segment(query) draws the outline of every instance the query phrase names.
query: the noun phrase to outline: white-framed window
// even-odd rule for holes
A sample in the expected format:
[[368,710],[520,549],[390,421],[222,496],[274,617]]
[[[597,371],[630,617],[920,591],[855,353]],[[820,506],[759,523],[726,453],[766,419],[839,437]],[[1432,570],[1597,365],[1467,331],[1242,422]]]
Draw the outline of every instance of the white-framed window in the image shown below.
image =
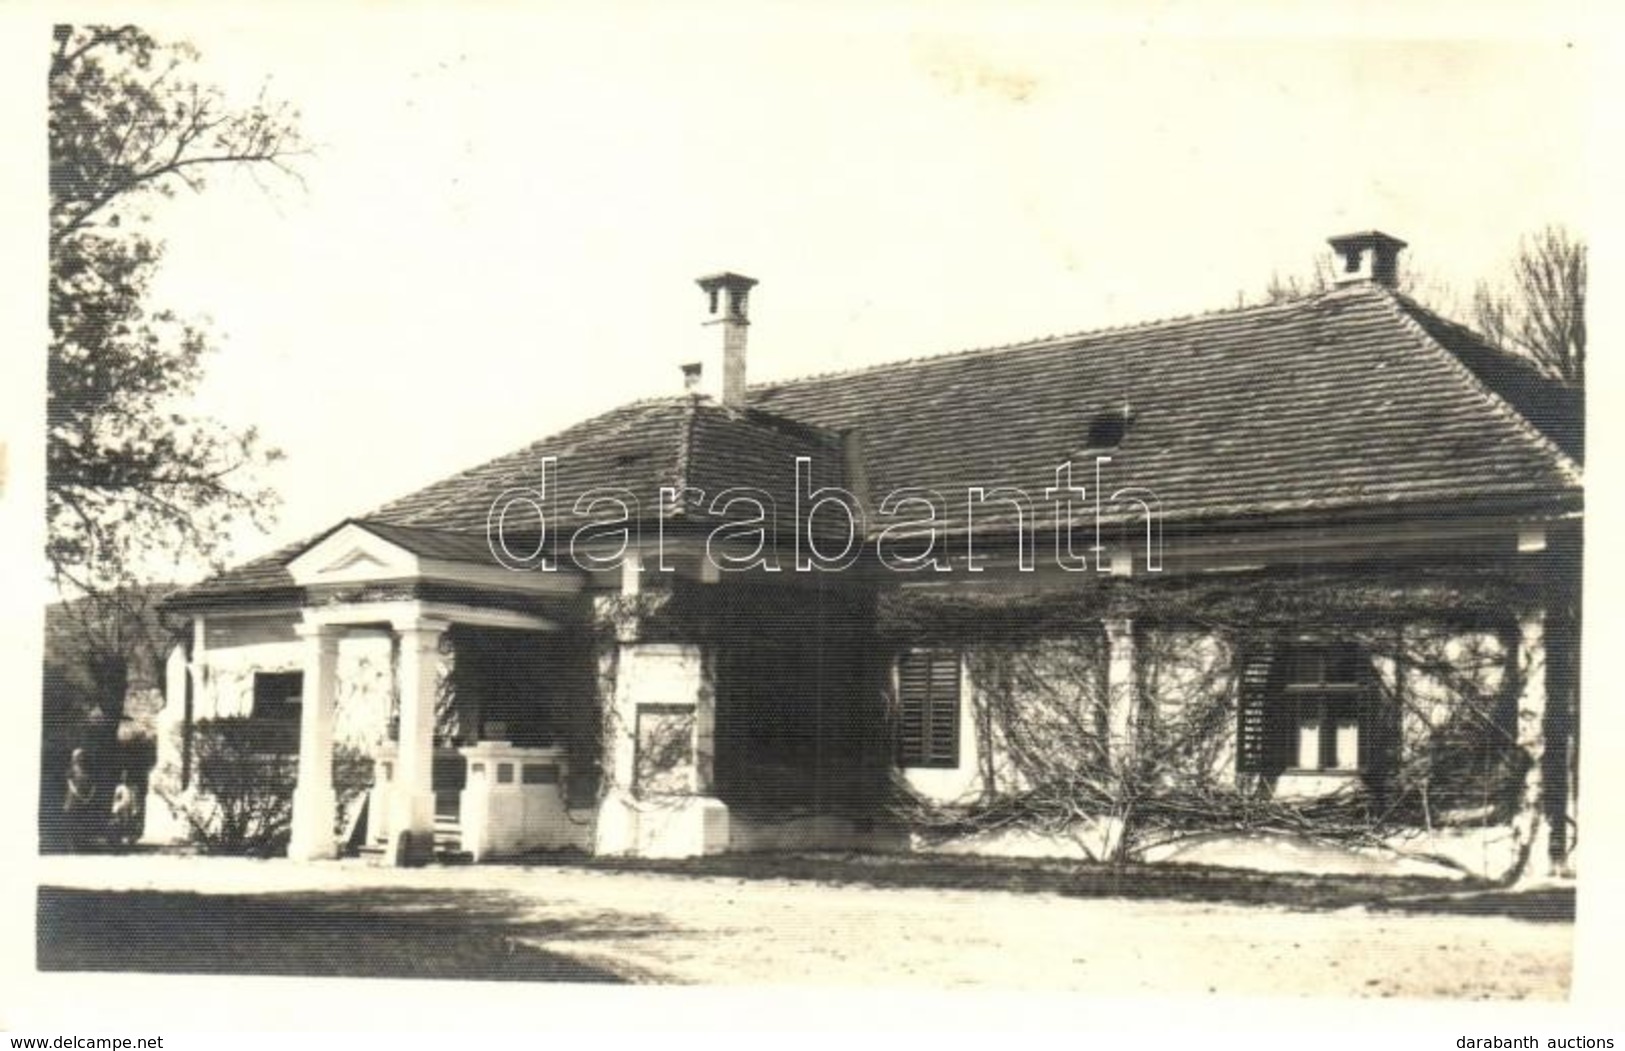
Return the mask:
[[1365,656],[1356,644],[1336,642],[1302,642],[1288,650],[1278,713],[1287,725],[1290,750],[1287,766],[1291,769],[1316,772],[1337,771],[1358,772],[1362,766],[1362,723],[1366,705],[1367,681]]

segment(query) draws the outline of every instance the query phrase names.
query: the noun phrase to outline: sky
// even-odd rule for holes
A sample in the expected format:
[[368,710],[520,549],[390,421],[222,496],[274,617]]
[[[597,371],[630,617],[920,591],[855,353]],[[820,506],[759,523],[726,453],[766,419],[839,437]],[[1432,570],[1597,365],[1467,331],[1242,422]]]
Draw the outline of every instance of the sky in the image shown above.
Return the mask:
[[224,175],[155,209],[154,228],[169,244],[155,295],[185,315],[207,318],[218,339],[198,407],[239,426],[253,425],[287,456],[266,475],[284,500],[275,532],[238,538],[243,557],[302,536],[632,398],[673,393],[703,331],[698,275],[727,268],[755,277],[749,373],[757,381],[1226,307],[1280,273],[1304,272],[1331,234],[1377,227],[1410,241],[1409,263],[1459,292],[1503,270],[1520,234],[1554,221],[1586,229],[1588,49],[1561,27],[1448,40],[1396,24],[1394,33],[1189,35],[1060,18],[862,16],[754,18],[725,7],[587,14],[561,7],[449,9],[418,5],[370,14],[153,19],[145,24],[160,37],[189,40],[203,53],[198,74],[246,100],[260,90],[296,105],[314,152],[296,161],[301,180]]

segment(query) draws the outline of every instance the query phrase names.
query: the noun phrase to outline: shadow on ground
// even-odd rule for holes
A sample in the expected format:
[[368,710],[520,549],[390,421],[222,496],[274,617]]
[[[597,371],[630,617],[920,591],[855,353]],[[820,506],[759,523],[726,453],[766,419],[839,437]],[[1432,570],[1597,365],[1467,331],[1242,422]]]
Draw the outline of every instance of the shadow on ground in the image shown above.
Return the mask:
[[798,852],[794,853],[726,854],[679,860],[537,855],[527,859],[530,864],[744,879],[783,879],[878,887],[1049,893],[1076,898],[1113,898],[1265,906],[1321,911],[1360,907],[1449,914],[1495,915],[1534,921],[1573,921],[1573,888],[1514,891],[1481,881],[1419,876],[1321,875],[1264,872],[1193,864],[1106,864],[1075,860],[842,852]]
[[1398,911],[1480,916],[1501,916],[1534,922],[1571,923],[1575,921],[1575,890],[1571,887],[1546,887],[1521,891],[1498,889],[1394,900],[1383,903],[1382,908]]
[[43,971],[111,971],[574,982],[650,981],[651,976],[614,970],[531,944],[648,937],[670,932],[665,922],[651,917],[608,912],[586,917],[538,920],[525,912],[519,899],[499,892],[405,888],[261,895],[222,895],[148,891],[119,892],[41,887],[37,899],[37,966]]

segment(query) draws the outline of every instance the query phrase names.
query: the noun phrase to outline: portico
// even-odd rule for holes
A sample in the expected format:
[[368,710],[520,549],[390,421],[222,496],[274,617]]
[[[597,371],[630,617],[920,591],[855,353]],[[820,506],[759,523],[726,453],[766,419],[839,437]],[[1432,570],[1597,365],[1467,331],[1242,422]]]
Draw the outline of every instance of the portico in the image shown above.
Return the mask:
[[448,633],[455,627],[550,633],[561,629],[558,615],[547,616],[548,600],[570,596],[581,588],[580,573],[514,573],[491,565],[481,538],[348,522],[288,564],[290,572],[307,595],[296,630],[303,650],[304,686],[289,857],[306,860],[337,857],[339,850],[338,805],[333,779],[334,720],[338,697],[337,654],[347,633],[388,631],[392,639],[397,732],[384,799],[375,794],[372,822],[387,831],[386,855],[394,864],[420,864],[432,857],[435,827],[434,769],[440,660]]

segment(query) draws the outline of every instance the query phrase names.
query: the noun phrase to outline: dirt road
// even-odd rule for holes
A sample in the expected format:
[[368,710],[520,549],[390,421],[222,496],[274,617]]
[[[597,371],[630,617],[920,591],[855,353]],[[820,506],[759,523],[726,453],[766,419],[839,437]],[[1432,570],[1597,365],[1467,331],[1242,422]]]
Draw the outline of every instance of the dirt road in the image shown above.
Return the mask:
[[[38,881],[49,887],[186,893],[188,915],[227,895],[237,905],[250,895],[256,916],[297,905],[307,926],[312,908],[369,938],[393,936],[387,922],[412,920],[411,937],[443,940],[477,930],[512,952],[526,950],[609,978],[645,982],[724,984],[799,984],[1080,991],[1097,994],[1200,994],[1525,999],[1562,999],[1569,989],[1573,930],[1569,923],[1534,923],[1497,916],[1417,915],[1350,909],[1310,912],[1269,907],[1065,897],[1053,894],[905,889],[544,867],[488,866],[395,871],[355,862],[315,864],[165,857],[42,858]],[[139,969],[198,969],[200,950],[172,927],[152,933],[156,953],[173,944],[174,968],[149,955]],[[232,942],[232,961],[253,972],[253,939]],[[262,944],[267,953],[284,951],[293,913]],[[298,959],[285,959],[262,973],[301,973]],[[63,939],[95,937],[93,932],[62,932]],[[139,941],[145,933],[126,929],[119,937]],[[76,969],[65,945],[64,969]]]

